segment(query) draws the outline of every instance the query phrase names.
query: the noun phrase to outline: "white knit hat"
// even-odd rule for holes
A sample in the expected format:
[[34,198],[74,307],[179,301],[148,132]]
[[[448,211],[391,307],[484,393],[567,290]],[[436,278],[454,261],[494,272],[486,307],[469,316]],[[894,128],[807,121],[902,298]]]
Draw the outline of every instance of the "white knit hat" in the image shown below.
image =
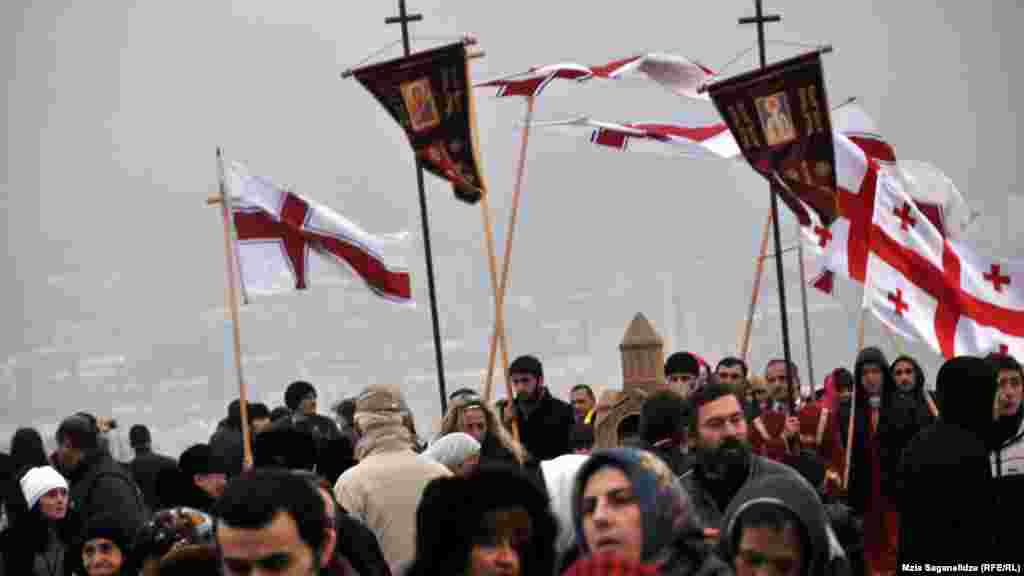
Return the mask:
[[56,488],[61,488],[68,489],[68,484],[65,478],[51,466],[33,467],[21,477],[20,484],[21,489],[29,508],[32,509],[41,497],[48,492]]
[[472,456],[479,454],[481,447],[480,443],[473,437],[465,433],[459,432],[453,432],[435,440],[425,451],[424,455],[444,465],[450,469],[460,465]]

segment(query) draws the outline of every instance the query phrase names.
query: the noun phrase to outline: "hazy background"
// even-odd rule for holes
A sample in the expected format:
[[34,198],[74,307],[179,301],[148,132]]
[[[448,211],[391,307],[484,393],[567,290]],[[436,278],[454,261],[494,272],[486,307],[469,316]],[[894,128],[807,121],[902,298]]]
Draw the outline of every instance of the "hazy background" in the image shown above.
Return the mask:
[[[307,377],[320,391],[321,409],[373,382],[402,384],[424,432],[436,429],[439,409],[412,154],[403,133],[364,89],[339,73],[399,37],[398,27],[383,25],[398,3],[382,1],[80,2],[4,2],[0,8],[0,67],[7,84],[1,202],[8,238],[0,278],[0,449],[18,425],[38,425],[50,441],[58,419],[81,408],[120,419],[123,444],[131,423],[149,423],[158,449],[174,453],[207,438],[235,392],[225,371],[224,259],[220,215],[203,201],[216,188],[214,149],[345,214],[372,232],[412,231],[415,239],[412,267],[417,308],[409,311],[375,299],[356,285],[278,296],[244,309],[241,322],[246,373],[254,399],[280,405],[288,382]],[[666,350],[693,349],[711,361],[734,352],[752,286],[753,260],[768,202],[766,185],[745,166],[604,151],[577,139],[536,131],[532,137],[507,301],[508,333],[513,355],[532,352],[544,359],[548,385],[559,395],[581,381],[599,388],[622,385],[618,346],[632,314],[642,310],[666,339]],[[1022,10],[1017,2],[768,1],[768,10],[784,17],[767,31],[769,40],[835,46],[824,62],[831,103],[856,95],[902,158],[929,161],[943,169],[982,214],[969,238],[982,250],[1004,258],[1022,253],[1017,139],[1022,127],[1017,111],[1024,74],[1012,55],[1024,53]],[[594,64],[648,50],[673,50],[718,69],[755,41],[754,30],[735,21],[753,11],[753,2],[583,2],[412,0],[425,21],[413,25],[416,48],[428,48],[474,32],[488,56],[471,64],[474,78],[482,79],[564,59]],[[426,176],[449,390],[479,383],[493,314],[479,209],[455,201],[448,185]],[[536,107],[538,120],[587,113],[606,120],[711,120],[712,106],[681,100],[651,85],[634,81],[597,86],[551,84]],[[484,171],[492,192],[499,246],[503,244],[524,102],[476,91]],[[810,291],[816,374],[852,362],[860,287],[841,282],[836,300]],[[750,359],[756,371],[781,352],[774,268],[768,265]],[[793,350],[802,371],[806,366],[801,316],[792,313]],[[787,259],[789,308],[800,310],[796,259]],[[895,354],[895,344],[870,321],[867,340]],[[789,57],[802,49],[773,42],[769,59]],[[753,51],[725,71],[730,76],[757,64]],[[913,345],[933,378],[940,358]],[[783,239],[795,238],[794,222],[785,215]]]

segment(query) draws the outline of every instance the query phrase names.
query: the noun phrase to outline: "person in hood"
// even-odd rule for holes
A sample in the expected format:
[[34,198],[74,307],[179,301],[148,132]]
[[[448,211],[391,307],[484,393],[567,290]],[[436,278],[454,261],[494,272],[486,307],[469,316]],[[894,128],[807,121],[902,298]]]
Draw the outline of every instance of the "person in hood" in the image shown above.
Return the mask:
[[925,428],[935,423],[938,416],[937,410],[925,388],[926,378],[922,368],[914,358],[905,355],[899,357],[891,364],[892,386],[888,388],[883,388],[881,402],[881,414],[878,433],[881,452],[881,487],[883,495],[891,501],[900,492],[899,481],[902,454],[912,438]]
[[528,453],[538,461],[548,460],[571,452],[569,443],[571,430],[575,422],[575,411],[571,405],[553,396],[545,385],[542,363],[534,356],[526,355],[515,359],[509,366],[509,377],[515,397],[508,415],[514,415],[518,426],[520,440]]
[[[983,359],[965,356],[950,359],[940,369],[936,379],[942,420],[919,433],[908,445],[903,461],[903,490],[899,496],[900,516],[899,563],[964,562],[994,558],[992,546],[992,518],[998,518],[986,440],[991,431],[997,390],[996,378],[990,366]],[[956,497],[950,498],[950,487],[955,487]]]
[[573,517],[581,563],[596,554],[612,554],[624,561],[654,566],[661,575],[692,574],[729,574],[728,566],[717,557],[705,541],[703,527],[694,515],[687,493],[666,464],[649,452],[632,448],[614,448],[595,452],[577,473],[573,498]]
[[486,576],[498,574],[508,576],[555,574],[555,544],[558,528],[550,510],[548,497],[534,479],[518,467],[505,464],[482,466],[471,476],[438,478],[426,485],[416,513],[416,557],[405,575],[410,576]]
[[[992,354],[986,359],[996,376],[998,390],[996,402],[996,419],[989,444],[996,497],[1000,510],[1024,510],[1024,411],[1022,407],[1022,394],[1024,390],[1024,370],[1019,362],[1010,355]],[[1014,536],[1008,531],[998,531],[999,550],[1004,553],[1015,551],[1020,559],[1020,547]]]
[[898,521],[895,502],[882,490],[883,470],[890,474],[898,474],[898,470],[884,470],[883,464],[892,465],[892,461],[883,461],[882,430],[884,423],[882,405],[884,392],[895,390],[895,383],[892,378],[889,364],[883,352],[876,347],[867,347],[858,354],[854,371],[854,415],[853,452],[850,457],[848,493],[849,504],[857,514],[863,517],[865,563],[869,573],[894,573],[897,567],[896,556],[898,542]]
[[394,574],[415,556],[415,519],[418,502],[425,487],[435,478],[451,476],[451,472],[441,464],[414,452],[415,440],[411,419],[400,391],[392,386],[375,385],[366,388],[357,398],[355,414],[356,431],[359,436],[356,448],[357,465],[345,471],[334,484],[334,496],[339,505],[366,525],[378,539],[384,557]]
[[732,565],[737,576],[772,574],[788,576],[821,576],[847,573],[844,559],[833,560],[830,551],[828,521],[819,497],[806,483],[785,475],[771,475],[760,478],[744,487],[733,500],[726,512],[718,550],[721,557]]

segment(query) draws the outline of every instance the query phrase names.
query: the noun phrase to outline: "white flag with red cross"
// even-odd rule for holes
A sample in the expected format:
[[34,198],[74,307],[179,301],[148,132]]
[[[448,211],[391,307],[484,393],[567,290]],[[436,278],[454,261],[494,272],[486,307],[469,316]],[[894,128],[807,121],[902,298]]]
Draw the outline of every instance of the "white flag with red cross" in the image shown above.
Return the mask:
[[340,214],[297,193],[279,188],[267,179],[249,174],[244,164],[228,163],[225,183],[231,198],[241,285],[244,297],[305,289],[315,284],[337,284],[347,278],[358,277],[379,297],[398,303],[412,304],[410,277],[404,262],[408,241],[408,234],[373,235]]
[[1004,352],[1021,358],[1024,351],[1024,261],[998,261],[980,256],[964,242],[951,240],[926,216],[896,178],[885,175],[879,179],[872,218],[865,288],[865,304],[879,320],[907,338],[923,341],[946,358],[961,355],[982,355],[992,352]]

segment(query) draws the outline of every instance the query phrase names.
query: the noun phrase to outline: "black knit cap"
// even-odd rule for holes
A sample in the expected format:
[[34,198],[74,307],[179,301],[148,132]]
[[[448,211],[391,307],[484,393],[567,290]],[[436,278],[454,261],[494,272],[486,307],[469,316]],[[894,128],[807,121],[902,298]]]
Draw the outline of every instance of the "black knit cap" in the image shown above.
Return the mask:
[[664,371],[666,377],[676,374],[689,374],[695,377],[699,376],[700,372],[700,365],[699,361],[694,355],[687,352],[677,352],[669,356],[666,361]]
[[293,411],[297,409],[303,398],[310,394],[317,395],[314,387],[308,382],[299,380],[291,383],[287,388],[285,394],[285,403],[288,408]]
[[543,368],[539,359],[531,355],[525,355],[517,358],[513,361],[509,367],[509,374],[527,374],[532,375],[539,379],[543,377]]
[[179,458],[179,469],[190,478],[195,475],[201,475],[215,473],[213,462],[210,446],[206,444],[195,444],[184,451]]

